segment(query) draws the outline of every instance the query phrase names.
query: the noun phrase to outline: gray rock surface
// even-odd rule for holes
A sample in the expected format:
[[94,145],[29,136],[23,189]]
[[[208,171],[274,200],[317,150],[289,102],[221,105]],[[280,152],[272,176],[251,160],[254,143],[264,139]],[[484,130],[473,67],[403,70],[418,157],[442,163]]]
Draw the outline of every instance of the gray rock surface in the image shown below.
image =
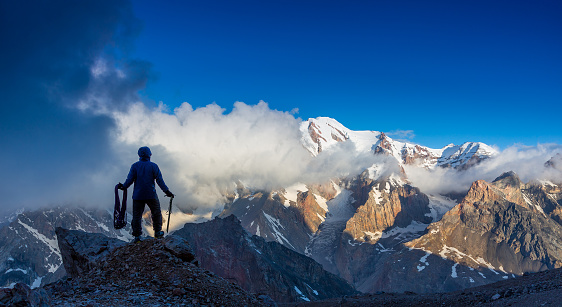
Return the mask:
[[328,298],[353,294],[357,292],[344,280],[324,270],[318,263],[275,242],[266,242],[262,237],[252,236],[245,231],[240,222],[235,216],[231,215],[223,219],[217,218],[208,222],[197,224],[189,223],[173,234],[186,238],[193,248],[201,267],[209,270],[224,278],[235,281],[244,289],[250,292],[267,294],[277,302],[293,302]]
[[[240,286],[222,278],[209,271],[199,267],[195,261],[189,243],[181,237],[170,235],[162,239],[147,238],[138,243],[119,243],[102,235],[61,229],[57,229],[62,254],[69,257],[64,257],[65,267],[69,267],[69,272],[78,271],[78,274],[45,286],[41,290],[46,292],[50,298],[50,306],[204,306],[271,306],[269,297],[265,295],[259,298],[243,290]],[[66,264],[69,259],[71,264]]]

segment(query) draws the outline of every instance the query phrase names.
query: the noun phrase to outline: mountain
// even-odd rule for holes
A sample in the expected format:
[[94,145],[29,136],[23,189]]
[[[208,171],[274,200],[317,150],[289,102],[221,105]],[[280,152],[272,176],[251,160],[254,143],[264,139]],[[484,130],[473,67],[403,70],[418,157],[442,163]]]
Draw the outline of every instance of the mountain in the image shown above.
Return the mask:
[[557,154],[547,161],[545,164],[546,167],[560,171],[562,171],[562,154],[558,153]]
[[500,271],[520,275],[526,272],[535,272],[562,267],[562,191],[560,185],[537,183],[524,184],[514,172],[507,172],[490,183],[481,180],[474,182],[464,200],[444,215],[440,221],[429,226],[427,234],[406,244],[413,248],[418,248],[471,267],[487,267],[493,271]]
[[[310,151],[311,155],[317,156],[324,151],[329,151],[342,142],[352,142],[356,152],[360,152],[391,157],[391,159],[371,166],[357,178],[337,178],[323,184],[312,184],[300,183],[274,191],[253,190],[239,183],[236,193],[230,196],[220,217],[234,214],[241,220],[243,227],[253,234],[261,236],[268,240],[274,240],[300,253],[304,253],[312,237],[328,216],[335,214],[328,211],[327,202],[339,196],[338,202],[345,198],[353,203],[353,210],[361,207],[365,209],[375,203],[376,195],[386,194],[386,185],[396,187],[390,207],[383,215],[387,221],[380,225],[371,227],[374,233],[392,225],[396,214],[400,226],[407,226],[402,221],[412,221],[411,217],[405,219],[406,211],[398,214],[402,207],[410,205],[413,199],[424,196],[417,189],[405,204],[399,202],[406,200],[405,195],[415,190],[412,186],[403,187],[410,192],[397,191],[409,182],[402,166],[408,164],[413,164],[424,168],[451,167],[466,169],[497,154],[496,150],[482,143],[466,143],[460,146],[448,145],[441,149],[432,149],[418,145],[393,140],[380,131],[351,131],[332,118],[316,118],[302,123],[301,128],[303,146]],[[426,195],[424,200],[416,200],[418,211],[412,214],[418,215],[424,211],[416,221],[427,224],[431,222],[423,215],[430,214],[436,219],[437,209],[431,209]],[[361,217],[357,215],[354,220],[368,219],[368,216]],[[371,189],[379,194],[368,196]],[[425,203],[425,208],[421,208],[420,201]],[[369,202],[368,207],[362,207],[365,202]],[[378,183],[380,188],[374,188]]]
[[243,227],[251,233],[262,237],[269,241],[275,241],[295,251],[303,253],[311,237],[317,230],[320,224],[324,221],[327,210],[325,198],[321,195],[335,195],[336,191],[334,185],[316,186],[310,191],[305,185],[297,184],[281,191],[251,191],[240,186],[237,191],[237,197],[232,199],[225,207],[219,217],[226,217],[232,214],[238,217]]
[[[33,289],[22,283],[18,283],[12,288],[0,288],[0,305],[5,306],[137,306],[141,305],[158,306],[204,305],[213,306],[277,306],[268,295],[249,293],[236,284],[198,266],[195,255],[188,242],[179,236],[169,235],[162,239],[146,239],[137,244],[128,243],[100,234],[57,228],[56,232],[65,267],[70,276],[45,286]],[[533,306],[558,305],[561,298],[562,269],[553,269],[478,287],[446,293],[418,294],[412,292],[396,293],[378,292],[367,295],[349,295],[308,302],[284,303],[283,306],[379,306],[383,305],[400,306]]]
[[[328,201],[329,215],[307,246],[307,255],[318,261],[328,270],[344,278],[362,292],[370,292],[385,291],[389,292],[414,291],[418,293],[448,291],[479,285],[502,279],[506,274],[497,276],[462,266],[456,266],[454,262],[423,251],[409,248],[404,244],[425,234],[429,225],[433,222],[439,221],[442,215],[456,204],[453,200],[440,196],[427,196],[414,187],[388,178],[370,179],[363,176],[352,181],[341,196]],[[456,279],[457,275],[467,278],[462,280]]]
[[397,293],[378,292],[374,294],[362,295],[299,304],[298,306],[308,307],[373,306],[456,306],[460,307],[471,306],[538,306],[559,306],[562,299],[562,269],[555,269],[527,275],[467,289],[444,293],[418,294],[413,292]]
[[433,149],[423,146],[395,140],[387,136],[384,132],[372,131],[352,131],[333,119],[324,117],[320,117],[301,123],[302,145],[312,154],[316,156],[323,151],[329,150],[337,144],[343,142],[352,142],[358,152],[365,152],[382,153],[393,157],[401,164],[415,164],[426,168],[449,167],[465,169],[481,161],[499,154],[497,150],[483,143],[477,142],[467,142],[461,145],[450,144],[440,149]]
[[25,211],[19,214],[6,226],[0,229],[0,286],[9,287],[21,282],[34,288],[62,278],[66,273],[62,264],[62,260],[55,233],[56,227],[61,227],[103,234],[124,240],[131,240],[130,225],[118,231],[113,228],[113,215],[108,210],[71,207],[54,207],[40,209],[33,211]]
[[[37,293],[47,293],[39,297],[52,306],[137,306],[141,305],[156,306],[202,306],[271,306],[275,304],[267,295],[253,295],[243,290],[237,285],[214,274],[198,266],[189,243],[180,237],[172,235],[159,239],[148,238],[138,243],[129,243],[97,233],[63,229],[59,227],[56,232],[65,268],[70,277],[39,288]],[[13,301],[15,296],[7,297]]]
[[0,229],[7,225],[17,218],[18,215],[24,212],[24,209],[20,208],[21,209],[13,210],[6,210],[6,209],[1,212],[0,213]]
[[[413,291],[418,293],[452,291],[512,278],[527,272],[533,272],[560,267],[560,218],[562,193],[561,186],[548,182],[532,182],[524,185],[514,173],[506,173],[491,183],[477,181],[459,202],[437,195],[425,195],[418,189],[401,181],[395,176],[372,178],[366,173],[353,179],[330,185],[336,195],[327,200],[320,196],[332,190],[301,186],[295,202],[287,201],[283,193],[272,194],[258,193],[242,196],[224,211],[239,213],[250,231],[255,231],[265,238],[281,243],[290,248],[298,246],[293,239],[292,231],[305,230],[310,239],[302,253],[314,259],[327,270],[342,277],[361,291],[373,293],[380,291],[392,292]],[[306,223],[316,216],[321,223]],[[324,211],[303,210],[310,206]],[[322,212],[327,212],[323,220],[317,216]]]
[[265,293],[277,302],[288,302],[311,301],[334,297],[338,297],[358,293],[346,281],[326,271],[315,261],[303,255],[297,253],[276,242],[268,242],[262,238],[248,234],[239,221],[234,215],[223,218],[216,218],[208,222],[196,224],[188,223],[181,229],[173,234],[185,238],[192,247],[202,268],[207,269],[226,279],[234,281],[247,291],[253,293]]
[[[560,239],[562,184],[553,181],[560,172],[561,159],[559,154],[543,164],[552,178],[524,183],[513,173],[505,173],[492,182],[477,180],[463,192],[444,195],[430,194],[416,186],[409,178],[410,171],[420,169],[428,173],[444,171],[462,174],[477,171],[476,165],[488,159],[494,159],[498,153],[494,148],[480,142],[472,142],[435,149],[391,138],[381,131],[352,131],[331,118],[315,118],[301,123],[302,143],[312,156],[320,159],[331,152],[361,157],[373,162],[357,174],[333,178],[322,183],[299,182],[272,190],[258,190],[237,181],[236,189],[224,195],[227,200],[219,219],[197,224],[189,223],[175,233],[190,242],[202,267],[228,279],[235,280],[245,289],[254,293],[264,293],[280,302],[315,300],[355,293],[353,288],[366,293],[413,291],[419,293],[453,291],[514,278],[522,274],[560,267]],[[130,239],[127,229],[117,233],[112,229],[110,212],[102,210],[96,213],[76,208],[55,208],[22,213],[1,228],[0,255],[0,270],[3,286],[14,286],[23,281],[34,288],[56,280],[65,274],[54,230],[56,226],[99,233],[124,240]],[[197,220],[195,215],[175,212],[172,221],[181,224]],[[150,225],[150,215],[144,215],[145,224]]]
[[[357,153],[366,153],[387,158],[375,163],[358,176],[334,179],[324,184],[300,184],[273,191],[253,190],[240,184],[236,193],[230,197],[221,216],[236,215],[248,232],[278,243],[314,259],[330,272],[342,277],[362,292],[394,291],[436,292],[457,290],[511,278],[524,273],[558,267],[558,253],[557,228],[559,219],[559,185],[550,182],[521,184],[522,194],[500,206],[493,202],[502,199],[497,197],[487,203],[498,222],[483,219],[487,213],[472,217],[468,224],[493,229],[505,223],[512,225],[526,221],[532,221],[513,230],[479,237],[467,233],[482,233],[469,227],[457,232],[438,232],[440,225],[449,221],[451,216],[458,216],[458,208],[467,208],[475,189],[452,196],[426,194],[409,181],[405,166],[409,165],[426,169],[447,168],[463,173],[484,160],[494,158],[498,152],[487,144],[472,142],[433,149],[392,139],[382,132],[349,130],[332,118],[316,118],[303,123],[301,127],[303,145],[314,157],[337,148],[341,143],[350,142]],[[556,156],[545,165],[555,167]],[[470,254],[465,246],[473,247],[478,253]],[[550,228],[553,233],[540,240]],[[511,257],[511,265],[501,257]],[[463,243],[465,237],[473,241],[469,244]],[[492,184],[499,187],[502,179]],[[543,226],[534,227],[535,220]],[[516,241],[524,246],[518,249]],[[519,236],[517,240],[508,236]],[[423,245],[426,241],[435,243]]]

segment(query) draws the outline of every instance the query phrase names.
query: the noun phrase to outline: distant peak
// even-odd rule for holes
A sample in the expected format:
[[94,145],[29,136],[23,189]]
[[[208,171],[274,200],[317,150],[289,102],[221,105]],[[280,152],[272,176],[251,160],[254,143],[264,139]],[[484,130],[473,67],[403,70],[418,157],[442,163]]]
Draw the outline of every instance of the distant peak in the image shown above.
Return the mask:
[[492,183],[496,184],[495,185],[516,187],[520,187],[522,183],[520,179],[516,173],[512,171],[507,171],[509,172],[505,172],[494,180]]

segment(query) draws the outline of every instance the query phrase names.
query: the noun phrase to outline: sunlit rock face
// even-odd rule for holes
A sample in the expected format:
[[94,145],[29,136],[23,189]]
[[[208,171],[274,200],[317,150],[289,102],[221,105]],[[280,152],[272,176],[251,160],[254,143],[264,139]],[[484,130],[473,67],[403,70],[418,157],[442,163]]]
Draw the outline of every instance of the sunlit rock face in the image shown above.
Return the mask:
[[560,203],[561,195],[560,187],[551,183],[522,183],[515,173],[510,172],[502,175],[491,183],[481,180],[474,182],[467,195],[461,203],[445,214],[440,221],[429,226],[427,234],[406,244],[410,247],[423,249],[473,268],[480,267],[487,267],[493,270],[520,275],[525,272],[535,272],[562,266],[562,228],[560,222],[561,207]]
[[309,190],[303,185],[296,187],[291,187],[291,192],[282,191],[272,192],[258,191],[252,192],[239,189],[239,196],[232,202],[227,205],[219,217],[225,217],[232,214],[239,218],[242,226],[251,233],[262,237],[268,241],[274,241],[302,254],[311,237],[317,230],[319,226],[325,219],[326,211],[318,202],[325,203],[325,199]]

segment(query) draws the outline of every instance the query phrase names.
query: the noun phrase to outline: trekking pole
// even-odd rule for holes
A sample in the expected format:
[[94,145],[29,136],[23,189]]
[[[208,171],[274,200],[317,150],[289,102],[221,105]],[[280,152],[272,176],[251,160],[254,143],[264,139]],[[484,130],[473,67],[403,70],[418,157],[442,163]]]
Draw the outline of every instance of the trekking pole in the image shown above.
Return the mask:
[[174,196],[171,196],[170,199],[168,214],[167,225],[167,231],[166,231],[168,234],[169,228],[170,219],[172,207],[172,203]]

